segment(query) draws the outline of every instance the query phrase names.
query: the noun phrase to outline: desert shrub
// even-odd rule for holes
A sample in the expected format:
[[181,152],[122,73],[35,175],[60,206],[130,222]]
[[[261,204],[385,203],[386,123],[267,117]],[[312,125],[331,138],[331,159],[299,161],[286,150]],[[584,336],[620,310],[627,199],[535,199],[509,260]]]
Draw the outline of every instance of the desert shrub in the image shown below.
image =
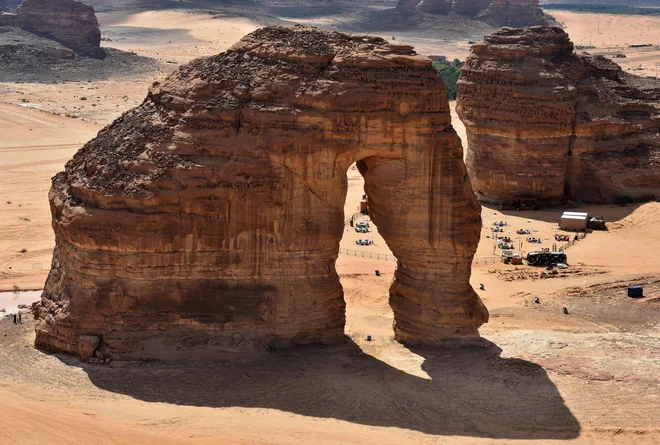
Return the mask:
[[453,61],[435,62],[433,66],[439,71],[444,81],[447,93],[447,98],[450,100],[456,100],[456,87],[459,76],[464,63],[458,59],[454,59]]

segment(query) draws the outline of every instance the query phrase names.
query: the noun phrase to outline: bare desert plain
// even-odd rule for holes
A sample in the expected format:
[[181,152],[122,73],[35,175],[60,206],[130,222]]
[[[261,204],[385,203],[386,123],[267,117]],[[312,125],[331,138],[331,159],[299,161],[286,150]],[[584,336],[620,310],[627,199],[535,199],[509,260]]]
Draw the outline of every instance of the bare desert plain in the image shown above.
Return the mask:
[[[660,202],[625,206],[571,206],[604,218],[609,230],[591,233],[566,249],[570,268],[550,273],[543,268],[503,265],[493,241],[492,222],[503,220],[520,253],[554,245],[561,208],[505,213],[484,205],[482,236],[473,265],[471,282],[490,311],[490,321],[479,330],[489,346],[475,349],[407,348],[394,341],[388,291],[396,264],[384,240],[372,224],[373,246],[358,246],[355,240],[367,238],[346,225],[337,264],[347,303],[346,344],[332,347],[306,347],[269,353],[265,360],[230,362],[114,362],[99,367],[72,357],[46,354],[34,349],[34,320],[23,310],[23,325],[14,325],[10,316],[0,320],[0,444],[40,445],[45,444],[492,444],[497,443],[660,444]],[[98,8],[105,45],[153,59],[153,67],[127,76],[120,67],[89,82],[81,72],[69,79],[24,82],[0,78],[0,292],[0,308],[9,309],[31,298],[18,291],[43,289],[54,244],[48,198],[50,179],[66,161],[104,126],[143,99],[150,84],[191,59],[220,52],[263,24],[301,22],[340,30],[357,31],[356,17],[317,14],[297,17],[284,7],[279,14],[249,15],[239,6],[209,13],[189,10],[122,11]],[[645,67],[636,74],[653,75],[660,58],[660,17],[613,16],[552,11],[578,45],[591,43],[601,55],[624,51],[623,68]],[[473,35],[456,37],[462,30],[405,30],[394,31],[377,9],[367,31],[415,45],[421,53],[466,58]],[[353,167],[348,172],[347,220],[355,213],[363,193],[363,179]],[[644,285],[646,298],[632,299],[625,295],[628,285]],[[543,242],[532,245],[514,231],[527,228]],[[631,50],[625,44],[649,41],[656,48]],[[453,112],[452,123],[465,144],[465,129]],[[485,26],[471,33],[490,33]]]

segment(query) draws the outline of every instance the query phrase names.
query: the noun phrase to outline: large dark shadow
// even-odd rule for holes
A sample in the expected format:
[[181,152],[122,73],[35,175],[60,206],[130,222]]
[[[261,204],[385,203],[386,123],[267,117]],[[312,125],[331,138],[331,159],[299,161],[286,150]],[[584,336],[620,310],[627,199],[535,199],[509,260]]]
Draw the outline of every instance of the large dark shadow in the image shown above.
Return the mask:
[[[402,428],[434,435],[451,435],[511,439],[572,439],[579,436],[580,425],[565,404],[557,389],[541,367],[528,361],[500,356],[501,349],[491,344],[485,348],[444,350],[432,349],[411,349],[426,360],[422,367],[431,379],[410,375],[363,353],[354,342],[335,347],[308,347],[269,353],[267,358],[253,362],[148,362],[112,363],[107,366],[82,365],[92,382],[101,389],[130,396],[140,400],[192,406],[270,408],[312,417],[338,419],[365,425]],[[70,365],[82,366],[76,358],[61,356],[61,360]]]

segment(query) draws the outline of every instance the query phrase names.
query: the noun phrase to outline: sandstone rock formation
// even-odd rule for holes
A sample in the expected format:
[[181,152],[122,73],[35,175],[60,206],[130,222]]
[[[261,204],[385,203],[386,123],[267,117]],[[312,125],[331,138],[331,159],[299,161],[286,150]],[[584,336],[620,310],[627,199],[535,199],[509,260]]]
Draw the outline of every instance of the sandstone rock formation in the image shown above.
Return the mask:
[[539,0],[411,0],[398,0],[397,9],[404,11],[419,11],[436,14],[447,14],[452,11],[458,14],[476,18],[494,27],[507,26],[513,26],[522,27],[532,25],[537,25],[545,23],[545,17],[539,6]]
[[505,26],[520,27],[543,24],[544,22],[544,15],[538,0],[492,0],[487,8],[481,11],[477,14],[477,18],[482,21],[495,27]]
[[76,354],[80,336],[99,337],[102,355],[115,359],[216,357],[232,352],[343,339],[345,301],[335,268],[344,221],[343,209],[347,188],[346,171],[355,161],[364,177],[373,219],[399,261],[389,299],[395,315],[395,336],[401,342],[433,344],[473,341],[489,315],[469,283],[471,261],[480,235],[480,208],[470,186],[458,137],[451,126],[443,82],[427,58],[416,55],[410,46],[390,44],[380,38],[327,33],[311,28],[270,27],[252,32],[224,54],[194,61],[151,89],[143,104],[122,116],[79,151],[54,180],[50,195],[56,243],[52,268],[40,303],[33,309],[38,320],[36,346]]
[[0,26],[14,26],[30,32],[56,41],[80,53],[97,58],[104,58],[107,53],[100,47],[101,35],[97,18],[93,7],[76,0],[24,0],[18,7],[15,14],[8,14],[0,15]]
[[482,11],[488,8],[492,0],[453,0],[452,10],[458,14],[470,16],[475,17]]
[[660,196],[660,81],[644,79],[623,72],[618,65],[602,57],[574,54],[572,42],[564,31],[557,27],[541,26],[522,29],[502,29],[474,46],[459,78],[457,111],[466,126],[468,139],[467,164],[474,188],[480,200],[495,202],[525,198],[534,198],[548,203],[569,199],[600,203],[613,202],[623,197]]

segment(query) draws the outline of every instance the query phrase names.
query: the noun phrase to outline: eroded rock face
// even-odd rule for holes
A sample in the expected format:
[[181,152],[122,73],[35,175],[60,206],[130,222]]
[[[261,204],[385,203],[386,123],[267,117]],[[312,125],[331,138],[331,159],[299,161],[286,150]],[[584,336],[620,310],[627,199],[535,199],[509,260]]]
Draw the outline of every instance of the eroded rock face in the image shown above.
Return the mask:
[[417,6],[418,9],[425,12],[435,14],[447,14],[452,8],[452,4],[451,0],[421,0]]
[[476,18],[494,27],[507,26],[524,26],[537,25],[545,23],[545,17],[539,6],[539,0],[411,0],[400,0],[396,8],[403,11],[420,11],[437,14],[447,14],[452,11],[458,14]]
[[660,195],[660,82],[624,73],[616,64],[604,58],[573,54],[573,43],[564,31],[555,27],[542,26],[522,29],[502,29],[474,46],[459,79],[457,111],[466,126],[468,139],[467,165],[477,197],[485,201],[498,202],[523,198],[534,198],[544,202],[556,202],[569,199],[600,203],[614,202],[618,197]]
[[97,18],[93,7],[76,0],[24,0],[16,10],[16,20],[14,26],[18,26],[27,31],[49,38],[69,47],[77,52],[96,58],[104,58],[107,53],[100,47],[101,35]]
[[487,8],[479,12],[476,17],[480,20],[495,27],[505,26],[522,27],[532,25],[536,25],[544,23],[544,16],[543,12],[539,6],[539,0],[492,0]]
[[217,357],[227,353],[318,342],[333,342],[343,338],[345,303],[335,267],[344,221],[343,209],[347,187],[346,170],[356,161],[365,179],[373,219],[399,261],[389,299],[395,315],[395,336],[401,342],[434,344],[470,341],[478,337],[477,328],[488,319],[486,309],[469,284],[470,266],[480,235],[480,210],[463,165],[460,141],[452,128],[443,82],[427,58],[416,55],[409,46],[390,44],[380,38],[326,33],[315,29],[271,27],[253,32],[224,54],[192,62],[150,90],[144,103],[120,118],[79,151],[55,179],[50,194],[56,243],[53,265],[40,303],[34,309],[38,320],[36,346],[74,353],[81,334],[101,338],[100,353],[114,359],[156,358],[163,359]]
[[480,12],[484,10],[488,7],[492,0],[453,0],[452,10],[458,14],[467,15],[472,17],[476,17]]

